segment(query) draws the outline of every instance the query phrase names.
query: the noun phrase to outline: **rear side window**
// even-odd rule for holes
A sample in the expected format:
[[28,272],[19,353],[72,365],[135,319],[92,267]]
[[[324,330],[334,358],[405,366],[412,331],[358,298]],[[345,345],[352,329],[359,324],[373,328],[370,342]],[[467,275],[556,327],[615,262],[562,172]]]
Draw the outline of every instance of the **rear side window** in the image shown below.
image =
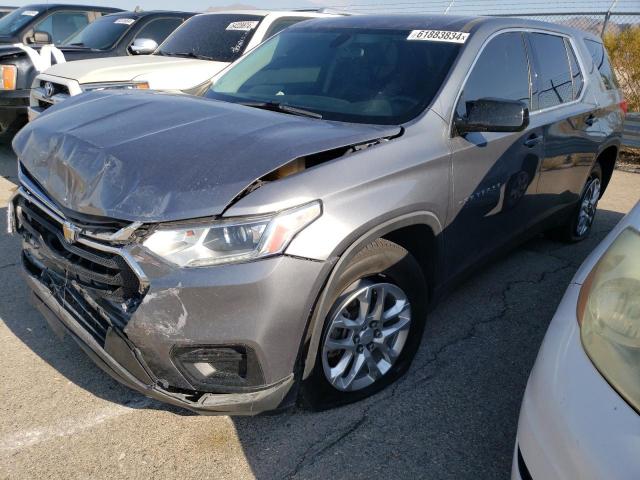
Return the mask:
[[581,94],[584,83],[583,73],[582,72],[574,50],[569,40],[565,38],[565,46],[569,55],[573,86],[573,98],[578,99]]
[[460,99],[456,108],[456,114],[463,119],[467,114],[467,104],[481,99],[488,98],[523,101],[530,109],[530,91],[529,68],[524,46],[522,34],[517,32],[502,34],[491,40],[481,53],[466,83]]
[[548,34],[532,33],[530,39],[536,66],[538,93],[538,105],[540,109],[550,108],[573,100],[574,96],[573,91],[572,73],[569,63],[569,58],[563,37]]
[[608,56],[602,44],[592,40],[585,39],[585,43],[593,59],[595,66],[599,71],[602,80],[606,89],[609,90],[618,89],[618,84],[614,72],[610,64]]

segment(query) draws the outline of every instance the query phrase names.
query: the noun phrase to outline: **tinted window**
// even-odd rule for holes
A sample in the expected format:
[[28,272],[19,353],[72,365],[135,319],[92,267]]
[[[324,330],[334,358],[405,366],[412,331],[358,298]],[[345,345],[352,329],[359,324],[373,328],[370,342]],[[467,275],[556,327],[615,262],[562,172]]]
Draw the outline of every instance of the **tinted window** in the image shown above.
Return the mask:
[[136,36],[136,38],[152,39],[159,44],[163,42],[177,27],[181,25],[183,19],[173,18],[166,18],[164,19],[157,19],[152,21],[142,28]]
[[232,62],[241,56],[263,17],[255,15],[237,14],[205,14],[193,17],[186,22],[184,26],[169,36],[159,49],[158,54],[163,55],[169,55],[192,56],[224,62]]
[[119,15],[117,16],[104,16],[95,21],[79,32],[68,39],[63,45],[72,45],[85,46],[89,48],[101,50],[111,48],[131,26],[135,23],[135,19]]
[[611,67],[608,56],[602,44],[591,40],[585,40],[585,43],[593,59],[595,65],[598,69],[601,77],[606,89],[610,90],[618,88],[618,83],[612,68]]
[[35,17],[42,14],[42,11],[28,7],[24,7],[13,11],[0,19],[0,35],[12,35],[18,32],[23,27],[35,19]]
[[463,92],[457,107],[457,116],[466,117],[468,103],[485,98],[492,98],[522,101],[529,107],[529,69],[521,33],[513,32],[499,35],[488,43],[480,55],[464,87]]
[[536,69],[538,88],[538,108],[543,109],[555,106],[573,100],[573,87],[570,67],[563,37],[547,34],[531,33],[530,37]]
[[284,17],[275,20],[271,25],[266,33],[265,38],[268,38],[274,35],[288,27],[302,21],[309,20],[309,18],[291,17]]
[[455,43],[408,40],[409,31],[324,28],[311,31],[293,28],[284,31],[259,46],[220,78],[206,95],[210,97],[233,102],[267,102],[296,107],[321,114],[324,119],[365,123],[396,124],[405,122],[416,116],[428,106],[439,89],[460,49],[460,45]]
[[570,63],[571,71],[573,82],[573,98],[576,99],[580,96],[584,82],[583,75],[576,57],[574,50],[569,41],[565,38],[565,45],[569,54]]

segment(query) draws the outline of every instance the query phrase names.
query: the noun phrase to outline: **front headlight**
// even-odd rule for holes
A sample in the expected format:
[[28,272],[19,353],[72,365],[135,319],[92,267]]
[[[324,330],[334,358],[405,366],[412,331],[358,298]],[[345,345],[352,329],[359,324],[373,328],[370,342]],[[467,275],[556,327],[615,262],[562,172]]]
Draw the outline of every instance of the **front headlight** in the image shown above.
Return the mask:
[[176,228],[159,228],[144,241],[143,245],[152,252],[170,262],[181,267],[195,267],[246,261],[282,253],[297,234],[321,215],[321,205],[318,201],[268,216],[225,220],[207,223],[193,224]]
[[606,379],[633,408],[640,412],[640,233],[628,227],[619,235],[599,261],[587,278],[580,292],[577,315],[581,328],[581,337],[584,349],[596,367]]
[[149,89],[149,82],[110,82],[108,83],[99,83],[85,84],[81,85],[82,91],[85,92],[96,91],[110,89],[118,89],[122,90],[137,89]]
[[1,79],[0,90],[16,90],[17,74],[17,67],[14,65],[0,65],[0,77]]

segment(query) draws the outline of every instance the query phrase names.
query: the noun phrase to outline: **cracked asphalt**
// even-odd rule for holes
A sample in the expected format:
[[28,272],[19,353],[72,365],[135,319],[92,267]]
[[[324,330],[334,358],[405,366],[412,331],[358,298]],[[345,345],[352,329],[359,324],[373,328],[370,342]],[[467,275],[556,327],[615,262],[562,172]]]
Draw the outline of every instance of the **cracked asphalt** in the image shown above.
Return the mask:
[[[3,233],[0,237],[0,383],[0,479],[47,478],[222,478],[297,479],[353,478],[508,479],[519,408],[527,377],[548,324],[574,272],[591,250],[640,198],[640,175],[617,171],[602,201],[591,238],[580,244],[567,246],[539,236],[481,270],[458,288],[430,315],[422,346],[409,373],[396,384],[366,401],[322,413],[294,410],[282,414],[250,418],[202,417],[167,407],[124,388],[98,369],[69,338],[59,340],[27,300],[27,291],[18,269],[19,240]],[[2,211],[15,179],[15,160],[7,149],[0,152],[0,207]]]

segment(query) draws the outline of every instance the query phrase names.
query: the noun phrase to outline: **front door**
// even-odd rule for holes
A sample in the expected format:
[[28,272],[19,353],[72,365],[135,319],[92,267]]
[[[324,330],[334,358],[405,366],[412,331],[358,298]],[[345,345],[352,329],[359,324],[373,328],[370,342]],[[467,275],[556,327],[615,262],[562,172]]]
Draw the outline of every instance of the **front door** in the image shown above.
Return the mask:
[[[535,198],[538,172],[543,150],[542,128],[533,126],[516,133],[476,132],[458,135],[454,132],[451,139],[453,190],[450,208],[451,214],[444,232],[449,276],[454,276],[511,239],[529,225],[538,214]],[[456,108],[456,116],[464,118],[467,103],[485,98],[501,99],[522,101],[529,109],[531,88],[530,70],[523,32],[505,32],[491,39],[480,54],[466,81]]]

